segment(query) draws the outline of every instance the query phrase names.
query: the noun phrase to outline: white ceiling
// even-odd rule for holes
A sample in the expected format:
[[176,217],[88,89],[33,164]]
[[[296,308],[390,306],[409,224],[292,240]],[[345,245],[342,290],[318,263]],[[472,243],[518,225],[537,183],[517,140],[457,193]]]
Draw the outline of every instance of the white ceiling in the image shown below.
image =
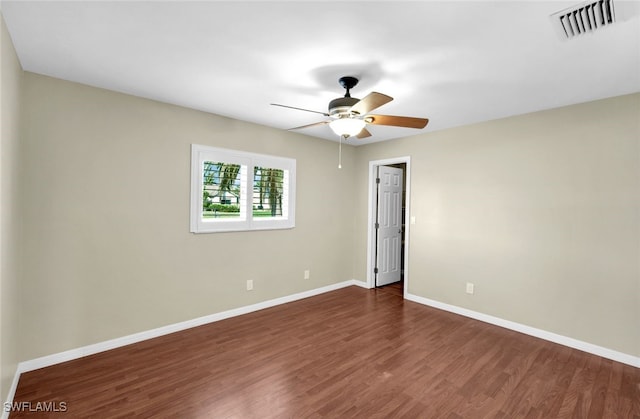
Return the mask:
[[[329,101],[345,93],[336,80],[345,74],[361,78],[351,95],[362,98],[372,90],[387,94],[396,99],[374,113],[426,117],[431,121],[424,130],[378,126],[368,128],[373,135],[357,144],[379,141],[640,91],[640,3],[615,0],[617,23],[601,30],[564,41],[557,36],[549,18],[552,13],[580,2],[460,1],[379,2],[345,1],[228,2],[212,1],[70,1],[1,1],[1,10],[24,70],[144,97],[282,129],[324,120],[322,115],[269,106],[273,102],[325,112]],[[338,139],[326,125],[299,132],[332,140]]]

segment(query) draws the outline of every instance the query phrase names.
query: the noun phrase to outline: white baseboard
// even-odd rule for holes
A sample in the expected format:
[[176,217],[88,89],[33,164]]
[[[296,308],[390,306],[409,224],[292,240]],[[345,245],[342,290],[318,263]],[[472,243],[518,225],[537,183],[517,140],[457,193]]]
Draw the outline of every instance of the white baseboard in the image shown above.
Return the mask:
[[640,368],[640,357],[635,356],[564,336],[518,323],[485,314],[456,306],[444,303],[407,293],[404,297],[408,300],[457,314],[502,327],[569,347],[619,362],[639,368]]
[[3,419],[8,419],[10,411],[9,413],[6,408],[6,403],[12,403],[14,398],[14,397],[17,387],[20,375],[20,372],[16,371],[10,388],[7,397],[7,401],[2,407],[2,414],[0,417]]
[[357,279],[352,279],[352,285],[355,285],[363,288],[370,289],[370,288],[365,281],[355,280]]
[[[363,286],[361,281],[353,280],[346,281],[282,297],[197,318],[117,338],[54,354],[49,355],[26,361],[20,362],[17,367],[12,386],[7,397],[7,403],[12,403],[21,373],[30,371],[68,361],[153,338],[198,326],[249,313],[287,303],[321,294],[353,285]],[[4,404],[1,415],[3,419],[8,417],[8,412],[4,412]]]

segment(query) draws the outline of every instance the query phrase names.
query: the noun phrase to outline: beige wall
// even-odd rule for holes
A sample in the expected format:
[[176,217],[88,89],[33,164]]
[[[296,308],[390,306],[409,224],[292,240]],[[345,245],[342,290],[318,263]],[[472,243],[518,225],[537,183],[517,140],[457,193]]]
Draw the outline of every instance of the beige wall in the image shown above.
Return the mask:
[[22,70],[17,58],[3,19],[0,14],[0,186],[0,351],[0,400],[5,400],[13,379],[19,359],[18,346],[18,308],[19,304],[18,273],[19,208],[18,167],[19,149],[20,96],[22,78]]
[[[409,293],[549,331],[640,357],[640,128],[640,93],[421,135],[396,141],[369,145],[357,149],[357,209],[354,277],[366,280],[367,204],[367,169],[369,161],[411,155],[411,215],[417,217],[410,234]],[[465,294],[465,282],[475,283],[475,295]]]
[[[639,133],[640,95],[636,94],[355,148],[347,147],[342,171],[336,168],[337,144],[156,102],[27,73],[23,77],[20,178],[24,219],[20,317],[20,360],[27,360],[157,327],[350,279],[366,280],[367,168],[370,160],[412,156],[412,213],[418,221],[411,229],[409,293],[492,315],[634,355],[640,356],[639,175]],[[297,228],[290,230],[194,235],[189,233],[189,145],[195,143],[297,158]],[[14,320],[5,330],[5,297],[3,292],[3,334],[17,330]],[[475,282],[476,293],[471,296],[464,293],[464,282]],[[254,279],[254,292],[245,291],[245,280]],[[311,269],[311,280],[303,280],[303,270]],[[3,183],[5,172],[3,111]],[[317,203],[330,201],[329,210]],[[11,371],[15,356],[7,358]],[[3,229],[7,219],[3,203]]]
[[[22,361],[202,316],[351,279],[352,269],[351,255],[353,218],[347,210],[353,207],[354,147],[345,147],[343,169],[337,170],[338,144],[327,141],[28,73],[25,74],[24,110],[27,117],[23,128],[25,211],[24,303],[21,308]],[[190,144],[194,143],[275,155],[297,159],[296,229],[196,235],[189,233]],[[254,291],[246,291],[247,279],[254,279]],[[311,280],[303,280],[304,269],[311,269]]]

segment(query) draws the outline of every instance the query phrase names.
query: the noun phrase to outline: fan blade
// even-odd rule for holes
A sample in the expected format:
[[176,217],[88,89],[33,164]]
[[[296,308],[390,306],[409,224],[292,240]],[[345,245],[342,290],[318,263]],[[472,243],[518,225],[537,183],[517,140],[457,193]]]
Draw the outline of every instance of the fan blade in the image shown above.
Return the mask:
[[280,104],[272,103],[269,105],[281,107],[298,110],[309,112],[316,113],[326,116],[331,116],[327,113],[318,111],[311,110],[295,107]]
[[399,116],[385,115],[366,115],[364,119],[368,124],[385,125],[392,126],[413,128],[420,129],[425,127],[429,121],[428,119],[424,118],[419,118]]
[[289,130],[294,130],[308,128],[316,126],[324,125],[329,123],[331,121],[320,121],[322,122],[318,122],[301,126],[296,127],[288,129]]
[[393,100],[393,98],[389,96],[380,93],[372,92],[366,96],[350,108],[350,111],[358,114],[363,115]]
[[363,128],[358,135],[355,136],[359,139],[361,139],[366,138],[371,136],[371,133],[365,128]]

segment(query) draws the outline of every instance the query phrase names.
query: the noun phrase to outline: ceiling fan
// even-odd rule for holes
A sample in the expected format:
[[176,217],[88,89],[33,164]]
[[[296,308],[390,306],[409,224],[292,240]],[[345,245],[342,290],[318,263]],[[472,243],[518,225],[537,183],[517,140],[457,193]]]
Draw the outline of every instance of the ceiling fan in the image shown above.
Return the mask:
[[296,127],[289,129],[293,130],[328,124],[335,133],[345,140],[350,137],[365,138],[372,135],[365,127],[367,124],[414,128],[421,129],[425,127],[429,120],[425,118],[420,118],[401,116],[368,114],[373,110],[393,100],[392,97],[376,92],[371,92],[362,99],[352,98],[349,90],[356,86],[359,80],[350,76],[344,76],[339,79],[339,84],[347,90],[344,97],[337,98],[329,102],[328,113],[273,103],[270,105],[321,114],[332,119]]

